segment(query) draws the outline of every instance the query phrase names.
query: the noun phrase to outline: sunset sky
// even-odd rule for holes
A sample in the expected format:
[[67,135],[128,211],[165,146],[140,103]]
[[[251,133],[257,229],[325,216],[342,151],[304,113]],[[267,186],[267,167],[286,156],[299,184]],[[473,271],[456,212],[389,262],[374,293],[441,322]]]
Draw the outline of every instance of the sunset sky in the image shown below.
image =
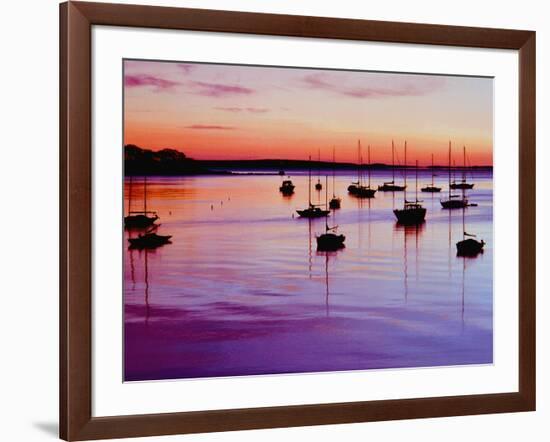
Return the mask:
[[422,166],[430,163],[430,154],[435,154],[435,164],[447,164],[448,140],[453,142],[453,157],[458,164],[462,164],[462,146],[466,145],[471,165],[491,165],[493,136],[493,79],[477,78],[264,67],[127,60],[124,64],[124,143],[151,149],[174,148],[195,159],[307,159],[310,154],[315,159],[320,148],[322,160],[331,160],[334,145],[337,161],[357,162],[357,140],[361,138],[362,146],[371,145],[371,162],[391,162],[391,143],[393,138],[402,162],[404,140],[408,146],[408,163],[413,164],[417,158]]

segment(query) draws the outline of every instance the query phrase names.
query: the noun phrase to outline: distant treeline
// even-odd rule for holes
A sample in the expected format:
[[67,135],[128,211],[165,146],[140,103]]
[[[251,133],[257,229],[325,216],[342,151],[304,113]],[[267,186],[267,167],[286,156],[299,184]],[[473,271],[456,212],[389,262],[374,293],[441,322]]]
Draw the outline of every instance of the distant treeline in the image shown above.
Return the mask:
[[[338,163],[334,164],[330,162],[299,160],[278,160],[274,159],[254,160],[195,160],[188,157],[183,153],[174,149],[165,149],[154,151],[133,145],[125,145],[125,175],[189,175],[212,174],[230,174],[232,170],[248,170],[277,172],[281,170],[286,172],[294,170],[331,170],[335,168],[339,170],[358,170],[358,165],[354,163]],[[384,170],[391,169],[391,165],[380,163],[373,163],[369,165],[363,164],[362,169]],[[479,170],[492,170],[492,166],[474,166],[470,169]],[[433,169],[448,169],[447,165],[436,165]],[[395,169],[401,169],[405,166],[396,165]],[[452,169],[461,170],[461,166],[456,166]],[[405,168],[415,168],[412,164]]]
[[189,158],[183,153],[174,149],[164,149],[157,151],[147,150],[134,145],[126,145],[124,149],[124,171],[126,176],[139,175],[188,175],[211,174],[215,172],[209,170],[199,161]]

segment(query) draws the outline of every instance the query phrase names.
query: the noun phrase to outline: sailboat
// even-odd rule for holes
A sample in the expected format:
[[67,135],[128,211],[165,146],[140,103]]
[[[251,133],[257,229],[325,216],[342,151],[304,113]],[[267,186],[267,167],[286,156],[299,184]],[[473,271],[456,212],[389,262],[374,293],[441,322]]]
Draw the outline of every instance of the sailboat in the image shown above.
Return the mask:
[[333,146],[333,174],[332,178],[333,190],[332,198],[329,203],[329,208],[332,209],[340,209],[341,205],[341,199],[335,196],[335,190],[335,149]]
[[452,194],[451,179],[451,141],[449,141],[449,154],[448,152],[449,160],[448,172],[449,188],[448,200],[441,200],[440,203],[444,209],[455,209],[464,208],[468,206],[468,201],[465,196],[463,191],[462,196]]
[[[416,174],[415,185],[415,202],[407,201],[406,194],[406,190],[404,196],[404,205],[403,209],[394,209],[394,213],[399,224],[408,225],[417,225],[422,223],[425,221],[426,209],[420,204],[422,201],[418,199],[418,160],[416,160],[416,165],[415,170]],[[404,161],[405,165],[405,173],[404,180],[406,189],[406,179],[407,174],[406,167],[406,142],[405,145],[405,157]]]
[[434,179],[435,175],[434,170],[434,156],[432,153],[431,158],[431,167],[432,177],[431,184],[428,185],[420,189],[423,192],[437,193],[441,191],[441,187],[436,187],[434,184]]
[[369,165],[368,172],[368,185],[364,186],[362,183],[362,161],[360,141],[359,142],[360,169],[359,179],[359,183],[356,190],[355,196],[359,198],[372,198],[376,192],[376,189],[371,189],[371,185],[370,148],[370,144],[368,147],[368,161]]
[[478,241],[475,234],[471,234],[466,232],[465,221],[465,209],[464,207],[462,212],[463,230],[463,239],[456,243],[457,251],[457,256],[468,257],[474,257],[483,252],[483,250],[485,243],[484,239]]
[[474,185],[473,183],[467,183],[466,176],[467,165],[466,164],[466,148],[467,147],[463,146],[463,163],[462,178],[458,183],[455,179],[449,186],[453,189],[471,189],[475,186]]
[[330,210],[320,209],[322,208],[311,203],[311,156],[309,156],[309,160],[310,164],[308,175],[308,206],[306,209],[296,210],[300,217],[311,218],[325,217],[329,215]]
[[379,191],[389,191],[393,192],[398,191],[404,191],[406,187],[406,185],[402,186],[398,185],[395,184],[395,151],[394,142],[392,139],[392,181],[388,182],[384,182],[383,185],[379,185],[378,188]]
[[[335,251],[345,247],[344,243],[345,239],[345,235],[339,234],[334,233],[338,227],[338,226],[329,227],[327,217],[325,220],[325,233],[318,236],[316,236],[317,246],[317,251]],[[328,177],[327,175],[325,184],[326,186],[326,202],[328,202]]]
[[315,189],[319,191],[322,190],[322,185],[320,179],[320,148],[318,151],[318,168],[319,166],[318,173],[318,179],[316,184],[315,185]]
[[171,235],[159,235],[155,232],[157,225],[149,227],[145,234],[141,234],[134,238],[129,238],[130,248],[135,249],[153,249],[166,244],[170,244]]
[[352,182],[348,187],[347,189],[349,194],[354,195],[357,193],[358,185],[359,187],[360,183],[359,177],[361,172],[360,157],[360,142],[358,139],[358,166],[357,173],[358,179],[356,182]]
[[369,161],[369,166],[368,175],[369,177],[368,186],[364,186],[362,182],[362,174],[363,176],[362,167],[361,142],[358,139],[358,178],[357,182],[353,182],[348,188],[348,192],[353,195],[359,198],[372,198],[376,192],[376,189],[372,189],[370,185],[370,178],[371,174],[370,165],[370,145],[368,149]]
[[128,211],[128,215],[124,217],[124,222],[125,228],[146,228],[152,226],[158,218],[157,212],[149,211],[147,209],[147,178],[145,175],[144,180],[144,186],[143,209],[142,211],[132,211],[131,208],[132,199],[133,181],[133,177],[130,177],[129,196]]
[[279,190],[282,194],[286,196],[291,195],[294,193],[295,186],[292,182],[291,180],[284,180],[279,188]]

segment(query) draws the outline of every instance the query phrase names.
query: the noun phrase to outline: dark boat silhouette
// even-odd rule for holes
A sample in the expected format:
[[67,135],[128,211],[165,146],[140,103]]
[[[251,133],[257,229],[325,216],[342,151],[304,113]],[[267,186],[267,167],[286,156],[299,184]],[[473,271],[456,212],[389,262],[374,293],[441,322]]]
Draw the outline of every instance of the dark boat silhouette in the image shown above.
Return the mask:
[[[312,204],[311,199],[311,166],[308,173],[308,207],[305,209],[297,210],[298,216],[306,218],[312,218],[327,217],[331,210],[322,209],[319,205]],[[311,155],[309,159],[311,165]]]
[[437,193],[442,190],[441,187],[438,187],[434,185],[434,176],[435,178],[434,169],[434,156],[432,153],[431,158],[431,165],[432,177],[431,184],[427,185],[420,190],[423,192],[433,193]]
[[341,199],[337,197],[336,198],[335,189],[335,149],[333,146],[333,170],[332,181],[333,189],[332,197],[329,203],[329,208],[332,209],[340,209],[341,207]]
[[447,209],[457,209],[464,208],[468,206],[468,200],[465,196],[464,192],[460,195],[452,195],[451,178],[451,141],[449,141],[448,164],[448,170],[449,190],[448,199],[440,201],[442,208]]
[[[468,238],[461,241],[457,242],[456,247],[457,245],[457,256],[461,256],[472,257],[477,255],[482,252],[485,244],[484,240],[479,241],[473,238]],[[471,235],[466,233],[465,233],[465,235]]]
[[143,210],[139,211],[131,211],[133,183],[133,177],[130,177],[128,211],[128,215],[124,217],[124,225],[126,229],[135,228],[146,228],[152,226],[157,219],[159,218],[156,212],[147,210],[147,178],[145,175],[144,180]]
[[283,170],[279,170],[278,174],[281,176],[284,176],[285,175],[285,171]]
[[[407,201],[406,196],[406,189],[404,196],[404,205],[403,209],[394,209],[394,213],[399,224],[408,225],[415,225],[422,224],[425,220],[426,212],[426,208],[423,207],[420,200],[418,200],[418,162],[417,160],[415,169],[416,173],[415,198],[415,202]],[[405,149],[405,174],[404,181],[406,187],[406,146]]]
[[319,148],[318,155],[318,179],[316,184],[315,185],[315,189],[319,191],[322,190],[322,185],[320,179],[320,150]]
[[284,180],[279,188],[279,191],[284,195],[290,195],[294,193],[295,186],[294,185],[291,180]]
[[467,167],[466,162],[466,149],[464,145],[463,147],[463,162],[462,179],[459,181],[454,180],[450,185],[451,189],[455,190],[460,189],[464,190],[471,189],[475,186],[473,183],[467,183],[466,176],[466,171]]
[[353,182],[349,185],[347,189],[349,193],[353,195],[357,190],[359,184],[358,180],[357,182]]
[[363,185],[362,161],[361,148],[361,143],[358,139],[358,181],[353,183],[348,188],[349,193],[359,198],[371,198],[375,196],[376,190],[371,188],[370,181],[371,176],[370,159],[370,144],[368,148],[369,155],[368,184],[367,186]]
[[145,234],[140,234],[135,238],[129,238],[130,248],[135,249],[153,249],[161,246],[170,243],[171,235],[158,235],[155,231],[154,233],[155,228],[151,228]]
[[378,188],[379,191],[387,191],[389,192],[404,191],[406,187],[406,185],[401,186],[396,184],[395,183],[395,163],[394,165],[395,159],[395,151],[394,142],[392,139],[392,181],[388,182],[384,182],[383,185],[379,185]]
[[[327,219],[325,219],[325,233],[318,236],[316,236],[317,246],[317,251],[335,251],[345,247],[344,242],[346,237],[342,234],[332,233],[337,230],[338,226],[329,227]],[[328,200],[328,177],[326,177],[326,199],[326,203]]]
[[485,240],[477,240],[475,234],[471,234],[466,232],[465,214],[465,210],[463,207],[462,216],[462,223],[463,239],[456,243],[457,251],[457,256],[464,257],[476,257],[479,253],[483,253],[483,249],[485,244]]

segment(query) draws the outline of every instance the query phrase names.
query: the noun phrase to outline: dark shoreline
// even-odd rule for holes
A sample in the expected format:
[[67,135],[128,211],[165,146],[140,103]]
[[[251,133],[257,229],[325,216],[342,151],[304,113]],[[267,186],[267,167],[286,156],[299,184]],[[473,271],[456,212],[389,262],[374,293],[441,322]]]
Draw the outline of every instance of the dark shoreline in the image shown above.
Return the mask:
[[[182,152],[172,149],[165,149],[158,151],[154,151],[127,144],[125,148],[124,176],[182,176],[215,175],[278,175],[279,171],[283,171],[285,175],[293,171],[333,171],[382,170],[391,170],[392,166],[384,163],[374,163],[370,165],[365,164],[361,165],[347,162],[341,163],[336,163],[321,161],[295,160],[264,159],[260,160],[198,160],[189,158]],[[482,170],[493,171],[493,166],[473,166],[469,167],[453,166],[452,171],[462,171],[466,169],[470,171]],[[434,166],[420,167],[419,170],[441,170],[448,171],[448,165],[435,165]],[[396,165],[395,170],[415,169],[415,165]]]

